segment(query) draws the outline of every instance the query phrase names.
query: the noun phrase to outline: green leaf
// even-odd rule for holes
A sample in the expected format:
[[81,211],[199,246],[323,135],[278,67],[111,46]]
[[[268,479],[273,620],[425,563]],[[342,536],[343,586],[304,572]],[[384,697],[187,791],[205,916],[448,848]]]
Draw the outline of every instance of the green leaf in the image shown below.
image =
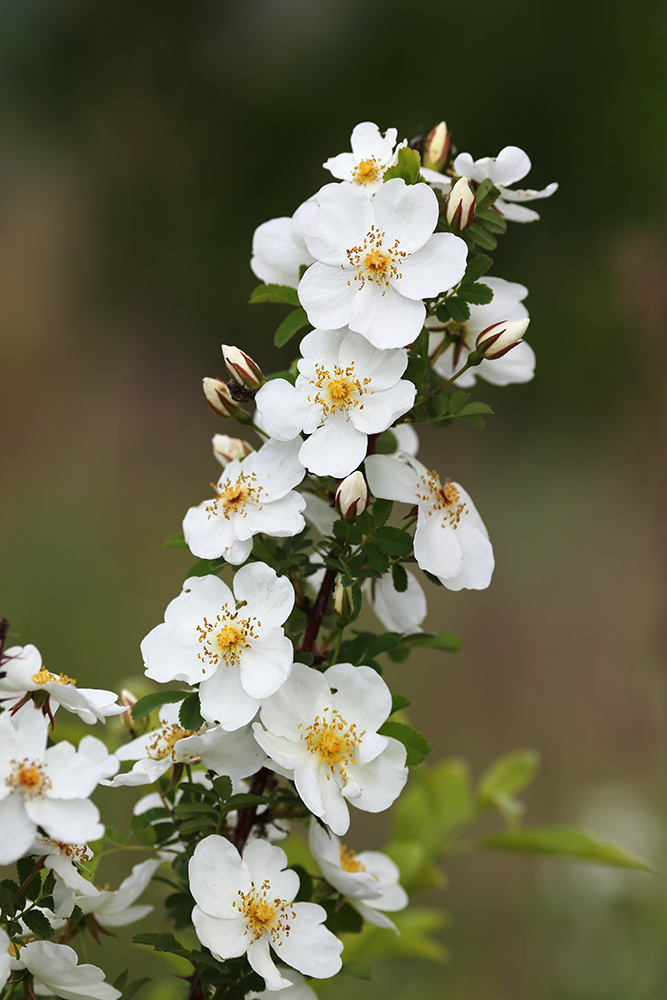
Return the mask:
[[321,904],[328,914],[325,923],[328,929],[334,934],[338,935],[342,933],[358,933],[362,930],[363,924],[363,920],[359,912],[348,903],[346,902],[339,907],[340,899],[324,899]]
[[243,808],[265,804],[269,801],[266,797],[244,793],[240,793],[230,797],[225,803],[223,812],[226,814],[231,811]]
[[387,721],[378,729],[379,734],[396,739],[406,747],[407,753],[406,763],[411,766],[421,763],[430,751],[430,747],[425,737],[420,733],[407,724],[391,721]]
[[467,322],[470,318],[470,311],[467,305],[463,299],[454,295],[446,300],[445,305],[452,319],[459,323]]
[[300,306],[297,290],[289,286],[269,283],[258,286],[252,291],[249,302],[255,304],[268,302],[279,303],[284,303],[296,306]]
[[173,535],[163,542],[163,547],[168,548],[187,548],[189,547],[185,540],[182,532]]
[[131,819],[131,826],[134,836],[138,842],[147,846],[151,846],[156,842],[157,836],[153,828],[143,815],[133,815]]
[[373,542],[381,552],[391,556],[406,556],[412,554],[413,544],[412,536],[404,530],[400,528],[388,526],[383,526],[378,529],[373,537]]
[[191,577],[199,577],[211,574],[213,572],[211,562],[208,560],[200,560],[195,563],[185,575],[184,579],[187,579]]
[[187,956],[191,953],[175,939],[174,935],[167,932],[158,934],[154,944],[155,951],[173,953]]
[[500,195],[499,189],[495,187],[492,181],[487,177],[478,187],[476,193],[476,211],[484,207],[488,207],[494,203]]
[[274,336],[274,343],[276,347],[283,347],[298,331],[309,323],[308,318],[305,311],[302,307],[298,307],[288,314],[278,327]]
[[306,651],[297,651],[294,655],[294,662],[302,663],[308,666],[312,665],[315,656],[311,653]]
[[37,910],[30,910],[21,914],[21,919],[34,934],[43,939],[48,940],[53,936],[54,930],[48,920],[42,913]]
[[219,807],[211,803],[205,803],[201,802],[181,802],[174,808],[174,814],[177,819],[186,819],[192,817],[197,817],[202,819],[206,819],[211,816],[217,816],[219,811]]
[[454,415],[457,415],[466,403],[470,396],[470,394],[459,390],[453,393],[449,398],[449,412]]
[[476,281],[486,273],[493,264],[493,259],[483,253],[469,259],[464,277],[460,285],[467,285]]
[[184,836],[188,836],[215,824],[212,817],[205,818],[186,820],[180,824],[179,831]]
[[212,783],[214,789],[221,801],[225,802],[232,794],[232,783],[231,778],[225,775],[214,778]]
[[379,551],[377,547],[371,543],[367,543],[363,549],[369,566],[374,570],[382,574],[388,570],[390,564],[389,560],[385,554]]
[[473,237],[476,243],[485,249],[494,250],[498,246],[497,241],[493,235],[483,226],[477,223],[472,223],[464,232]]
[[185,697],[182,703],[179,712],[179,722],[184,729],[193,732],[197,731],[203,725],[204,721],[200,711],[199,696],[199,692],[195,691]]
[[461,287],[458,294],[462,298],[467,302],[477,305],[489,304],[493,299],[493,291],[488,285],[476,282]]
[[444,632],[435,635],[420,633],[411,643],[412,646],[418,648],[425,648],[436,649],[448,652],[457,652],[461,647],[461,638],[451,633]]
[[123,990],[120,1000],[131,1000],[139,991],[145,985],[151,981],[151,977],[144,977],[134,981]]
[[166,689],[162,691],[149,694],[138,700],[133,707],[131,713],[133,719],[140,719],[146,717],[156,708],[169,703],[176,703],[184,700],[189,692]]
[[457,416],[461,417],[465,417],[476,414],[493,414],[494,411],[486,404],[482,402],[472,402],[462,407],[458,412]]
[[540,756],[536,751],[529,749],[522,749],[507,754],[494,761],[482,776],[479,783],[478,795],[482,805],[491,806],[496,806],[498,796],[513,796],[524,790],[533,780],[540,766]]
[[408,587],[408,581],[407,572],[401,563],[395,563],[391,566],[393,587],[396,591],[400,593],[406,592]]
[[150,946],[153,946],[155,941],[159,937],[159,933],[139,933],[141,934],[134,935],[131,942],[138,944],[142,944]]
[[398,711],[410,706],[411,702],[407,697],[401,694],[394,694],[392,697],[392,703],[390,715]]
[[444,836],[469,820],[473,812],[473,805],[468,768],[465,762],[451,758],[433,767],[425,767],[414,773],[407,791],[399,800],[395,808],[395,840],[403,842],[415,842],[423,846],[426,858],[431,863],[441,856]]
[[655,870],[651,864],[615,845],[602,841],[583,831],[566,827],[535,827],[526,829],[511,829],[485,837],[473,843],[473,849],[546,856],[568,861],[574,861],[633,869],[653,874]]
[[397,164],[387,169],[383,175],[383,183],[394,178],[401,178],[409,185],[421,182],[421,158],[418,152],[407,147],[402,147],[398,152],[398,159]]
[[308,902],[312,899],[313,891],[313,880],[304,868],[300,865],[292,865],[292,870],[295,871],[299,878],[300,887],[294,899],[295,902]]
[[375,527],[380,527],[385,524],[391,514],[393,506],[393,501],[381,498],[379,498],[374,501],[372,508],[372,513],[373,523]]
[[367,965],[356,962],[344,963],[339,973],[351,976],[355,978],[366,980],[371,980],[371,973]]
[[371,637],[364,653],[364,658],[374,658],[380,654],[400,644],[401,638],[397,633],[385,633],[380,635]]

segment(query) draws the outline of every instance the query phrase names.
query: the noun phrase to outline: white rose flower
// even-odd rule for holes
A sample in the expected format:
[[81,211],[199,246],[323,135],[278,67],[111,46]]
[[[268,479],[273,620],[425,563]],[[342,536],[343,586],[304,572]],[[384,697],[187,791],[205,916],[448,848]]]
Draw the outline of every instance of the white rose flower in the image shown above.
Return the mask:
[[337,663],[323,674],[296,662],[290,678],[277,693],[263,703],[259,723],[254,724],[256,740],[272,760],[267,766],[294,780],[297,790],[305,805],[340,835],[348,831],[350,821],[347,801],[366,812],[379,812],[388,808],[399,795],[407,779],[406,750],[397,740],[378,735],[377,730],[391,713],[391,693],[379,675],[369,667]]
[[11,956],[9,950],[11,943],[10,939],[4,930],[0,927],[0,990],[3,988],[7,981],[11,972]]
[[432,573],[450,590],[473,589],[484,589],[489,585],[494,566],[493,550],[485,527],[470,497],[460,485],[447,479],[443,485],[437,473],[426,469],[417,459],[406,455],[397,458],[383,455],[373,455],[366,460],[366,470],[369,486],[375,496],[418,505],[418,519],[414,539],[414,554],[420,568]]
[[347,325],[380,349],[402,347],[412,342],[421,331],[426,313],[423,300],[457,284],[465,272],[467,249],[464,241],[450,233],[434,233],[440,211],[436,196],[426,184],[407,185],[399,178],[385,182],[371,200],[354,185],[326,185],[319,193],[315,202],[305,205],[299,215],[308,247],[316,261],[303,276],[299,285],[299,297],[311,323],[319,329],[339,329]]
[[3,835],[0,839],[0,864],[10,864],[22,857],[31,847],[39,825],[51,839],[66,843],[78,844],[101,838],[104,832],[97,808],[88,798],[101,780],[115,774],[119,765],[100,740],[87,736],[82,738],[77,749],[66,740],[46,749],[48,721],[39,710],[27,705],[13,717],[7,712],[0,713],[0,826]]
[[314,819],[310,824],[309,841],[310,849],[326,880],[336,889],[351,900],[364,918],[379,927],[396,930],[395,924],[380,911],[397,911],[406,907],[409,900],[406,892],[399,884],[400,872],[393,860],[381,852],[369,851],[357,854],[342,844],[335,835],[327,832]]
[[397,162],[397,152],[404,142],[395,150],[398,135],[396,128],[390,128],[383,135],[377,125],[371,122],[362,122],[353,129],[351,136],[352,152],[344,152],[328,159],[323,165],[335,178],[354,184],[368,196],[373,196],[382,185],[384,172]]
[[338,514],[334,505],[333,500],[329,503],[319,496],[308,493],[304,495],[307,503],[304,513],[306,521],[322,535],[326,535],[331,534],[334,522],[338,519]]
[[414,402],[416,386],[401,377],[409,363],[405,349],[379,350],[358,334],[344,328],[336,331],[315,330],[304,337],[300,346],[302,357],[298,363],[299,376],[294,386],[284,379],[269,380],[257,393],[255,400],[263,429],[275,439],[286,441],[297,438],[302,430],[309,436],[299,449],[299,461],[317,476],[345,477],[359,465],[366,454],[368,435],[384,431],[400,416],[409,410]]
[[384,574],[378,579],[370,579],[365,582],[362,588],[369,598],[373,611],[387,631],[410,634],[422,631],[421,625],[427,613],[427,605],[425,593],[415,576],[406,568],[408,583],[406,592],[399,592],[395,589],[391,571]]
[[76,714],[85,722],[91,725],[98,721],[104,722],[106,717],[118,715],[124,711],[124,707],[117,704],[118,695],[111,691],[100,689],[77,688],[74,680],[63,674],[56,675],[47,670],[36,647],[31,644],[24,647],[17,646],[9,648],[4,654],[0,679],[0,703],[7,708],[17,704],[27,692],[44,692],[57,703],[62,704],[65,709]]
[[[447,348],[436,360],[434,369],[443,379],[448,380],[464,366],[470,352],[474,350],[477,337],[484,329],[498,322],[528,319],[528,312],[522,301],[528,294],[528,290],[524,285],[494,277],[482,277],[482,281],[493,290],[493,300],[485,305],[470,305],[470,319],[461,324],[450,321],[445,327],[434,317],[427,318],[426,325],[430,332],[429,353],[432,354],[441,343],[446,331],[459,339]],[[535,367],[535,355],[531,346],[523,340],[504,356],[491,360],[484,360],[477,366],[466,371],[457,381],[457,387],[468,388],[474,385],[478,376],[495,385],[502,386],[515,383],[524,383],[533,379]]]
[[93,852],[84,844],[74,844],[62,843],[37,835],[27,854],[43,859],[44,868],[53,871],[56,881],[53,894],[54,900],[54,915],[58,918],[66,918],[71,915],[75,902],[75,895],[94,896],[99,895],[99,890],[79,873],[79,869],[94,858]]
[[253,840],[246,846],[242,859],[236,848],[223,837],[211,835],[197,845],[189,867],[190,890],[196,901],[192,919],[198,939],[221,961],[247,954],[251,967],[265,979],[267,990],[282,990],[293,984],[277,970],[270,952],[270,946],[284,963],[304,974],[327,979],[340,971],[343,944],[323,924],[327,912],[319,905],[305,902],[292,903],[299,887],[299,877],[294,871],[284,871],[288,859],[282,850],[262,840]]
[[21,947],[18,959],[11,959],[11,967],[18,970],[25,969],[34,977],[35,994],[55,995],[63,1000],[116,1000],[121,996],[121,992],[105,982],[105,975],[102,970],[91,964],[78,965],[78,954],[68,946],[46,941],[33,941]]
[[290,217],[281,217],[270,220],[260,225],[254,232],[252,246],[252,256],[250,266],[254,274],[264,282],[281,284],[296,288],[299,282],[299,272],[302,265],[313,264],[313,258],[306,247],[303,231],[297,219],[302,206]]
[[540,219],[538,213],[518,203],[550,197],[558,188],[558,184],[554,182],[541,191],[526,189],[511,190],[508,186],[524,177],[531,170],[531,162],[527,154],[516,146],[507,146],[501,150],[497,157],[487,157],[474,161],[469,153],[460,153],[454,161],[454,171],[460,176],[480,183],[488,177],[500,192],[500,196],[493,205],[507,220],[525,223]]
[[221,557],[237,566],[246,560],[252,550],[252,538],[258,531],[278,538],[297,534],[306,526],[301,512],[305,507],[305,499],[292,489],[303,479],[305,471],[297,456],[301,441],[281,442],[269,440],[257,451],[248,455],[243,461],[233,460],[226,466],[215,487],[216,497],[188,510],[183,523],[184,536],[193,554],[199,558],[212,559]]
[[166,704],[160,709],[160,726],[148,733],[119,748],[115,754],[120,761],[137,760],[131,771],[116,775],[112,782],[104,782],[112,787],[127,785],[134,786],[153,783],[176,763],[183,762],[188,764],[199,763],[221,774],[227,774],[231,777],[250,776],[260,769],[264,760],[264,755],[256,744],[252,731],[248,725],[229,733],[219,726],[212,727],[206,724],[194,732],[183,728],[179,720],[180,704]]
[[391,432],[395,437],[397,444],[396,451],[401,451],[413,456],[417,454],[420,444],[418,436],[413,426],[409,424],[403,423],[391,428]]
[[76,902],[84,914],[93,914],[100,925],[107,927],[124,926],[141,919],[155,908],[150,905],[133,905],[146,888],[157,870],[162,863],[162,859],[150,859],[134,866],[131,873],[121,884],[118,890],[101,892],[93,896],[77,897]]
[[161,683],[178,680],[200,685],[201,714],[210,722],[217,721],[227,730],[237,729],[247,724],[256,714],[260,700],[274,693],[290,674],[294,648],[281,627],[293,609],[294,591],[288,577],[280,577],[265,563],[252,563],[241,568],[233,578],[234,593],[216,576],[186,578],[181,595],[172,601],[165,612],[165,622],[152,630],[140,645],[148,676]]

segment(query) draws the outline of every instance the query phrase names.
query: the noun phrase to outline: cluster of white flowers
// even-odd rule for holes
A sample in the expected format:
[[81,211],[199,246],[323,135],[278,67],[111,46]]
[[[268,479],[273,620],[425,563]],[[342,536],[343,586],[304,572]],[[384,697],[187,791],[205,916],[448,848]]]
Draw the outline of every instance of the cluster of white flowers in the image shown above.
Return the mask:
[[[166,859],[184,883],[178,898],[195,900],[190,918],[200,942],[221,963],[246,958],[269,992],[288,990],[296,1000],[314,996],[301,976],[327,978],[341,971],[343,947],[321,902],[349,903],[362,919],[390,931],[397,928],[387,915],[408,905],[395,862],[377,851],[356,853],[338,840],[351,828],[350,806],[373,814],[389,809],[407,782],[410,741],[410,726],[390,720],[395,704],[365,635],[343,642],[343,632],[366,600],[396,646],[420,640],[427,611],[426,594],[407,561],[452,591],[488,588],[495,562],[486,527],[465,488],[419,462],[415,423],[453,420],[443,389],[452,381],[469,388],[477,375],[497,385],[528,381],[534,373],[535,355],[522,338],[528,323],[525,286],[496,277],[476,282],[491,262],[479,258],[478,234],[489,223],[483,248],[508,219],[525,223],[538,217],[522,203],[554,193],[508,188],[531,168],[527,155],[515,147],[476,162],[466,152],[448,161],[449,135],[442,122],[413,150],[397,133],[363,121],[352,132],[351,148],[323,164],[334,178],[289,216],[261,224],[254,236],[251,269],[272,288],[268,297],[300,305],[312,329],[301,340],[299,358],[284,376],[265,381],[258,365],[238,347],[222,345],[230,380],[204,379],[205,398],[215,412],[253,425],[260,445],[216,433],[212,452],[222,468],[211,498],[187,510],[182,541],[202,562],[140,645],[147,678],[169,688],[128,713],[134,697],[78,687],[68,676],[47,671],[34,645],[0,652],[0,865],[37,857],[35,872],[52,873],[53,890],[40,912],[69,937],[75,905],[87,926],[116,926],[143,918],[152,907],[134,903]],[[135,804],[133,824],[138,840],[156,856],[137,865],[116,891],[98,890],[85,875],[93,854],[85,844],[105,832],[90,796],[99,783],[112,787],[154,784],[156,790]],[[0,981],[27,976],[37,992],[110,1000],[120,995],[94,966],[82,965],[65,942],[26,941],[11,941],[0,928]],[[90,724],[121,713],[132,738],[112,755],[93,737],[47,745],[49,725],[59,704]],[[304,889],[282,849],[270,842],[285,837],[292,819],[308,822],[310,851],[322,874],[321,885],[309,901],[294,901]],[[409,507],[401,522],[388,524],[393,500]],[[307,536],[306,521],[323,536],[313,543]],[[159,707],[153,729],[140,721]],[[254,398],[253,417],[241,405]]]

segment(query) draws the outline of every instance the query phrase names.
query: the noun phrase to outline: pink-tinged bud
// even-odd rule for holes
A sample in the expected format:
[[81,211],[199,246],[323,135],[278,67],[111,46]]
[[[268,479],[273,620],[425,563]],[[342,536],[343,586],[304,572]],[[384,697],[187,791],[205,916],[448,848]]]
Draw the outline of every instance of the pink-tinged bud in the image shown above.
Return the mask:
[[337,615],[344,617],[349,617],[353,611],[353,603],[350,589],[345,587],[342,582],[341,573],[336,577],[333,601],[334,610]]
[[137,703],[138,699],[132,692],[127,689],[122,689],[118,700],[118,704],[124,706],[125,710],[119,717],[122,725],[125,730],[132,735],[136,735],[136,726],[131,714],[133,706]]
[[217,434],[212,438],[213,453],[218,462],[224,467],[230,462],[236,460],[241,460],[254,450],[248,442],[238,438],[232,438],[227,435]]
[[265,381],[261,369],[246,353],[234,346],[222,345],[222,350],[225,363],[231,378],[242,388],[251,392],[256,392]]
[[450,191],[445,204],[445,214],[448,225],[453,229],[463,230],[471,224],[474,218],[475,210],[476,195],[466,178],[460,178]]
[[220,416],[225,418],[235,416],[241,409],[238,403],[234,401],[226,384],[220,379],[207,377],[203,379],[203,389],[206,401],[211,408]]
[[359,471],[355,471],[340,483],[335,496],[336,508],[343,518],[349,521],[353,521],[368,508],[368,491],[363,474]]
[[450,137],[448,132],[446,123],[442,121],[434,127],[425,139],[423,144],[422,161],[423,166],[436,171],[441,171],[447,159],[450,142]]
[[529,318],[513,321],[504,321],[493,324],[482,331],[477,337],[475,350],[483,359],[490,360],[501,357],[514,347],[521,342],[529,324]]

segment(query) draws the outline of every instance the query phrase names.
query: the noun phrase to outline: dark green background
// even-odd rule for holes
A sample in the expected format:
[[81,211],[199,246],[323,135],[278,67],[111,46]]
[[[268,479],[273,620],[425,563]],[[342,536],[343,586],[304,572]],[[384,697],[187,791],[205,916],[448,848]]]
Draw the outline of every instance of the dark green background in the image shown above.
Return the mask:
[[[202,404],[199,379],[220,372],[219,342],[239,343],[269,370],[290,360],[268,345],[281,309],[246,305],[254,279],[248,268],[252,231],[262,220],[289,213],[330,177],[319,164],[345,148],[354,123],[370,119],[409,138],[446,117],[457,148],[482,157],[516,143],[532,156],[531,187],[559,180],[559,194],[538,206],[542,222],[510,228],[497,256],[497,275],[527,284],[538,370],[532,385],[475,391],[497,411],[483,434],[466,425],[424,439],[425,459],[470,490],[489,528],[499,562],[493,586],[483,594],[430,591],[430,626],[460,631],[464,650],[450,659],[430,653],[388,673],[391,684],[413,698],[412,721],[430,736],[436,755],[465,754],[478,771],[500,752],[528,744],[544,753],[545,771],[529,796],[529,819],[584,823],[660,860],[664,844],[665,791],[664,689],[667,535],[664,525],[667,94],[665,59],[667,8],[658,3],[444,3],[258,2],[5,2],[0,5],[0,203],[1,607],[22,639],[39,645],[48,666],[90,684],[115,686],[142,675],[138,644],[179,589],[189,556],[159,547],[216,474],[208,440],[224,428]],[[558,865],[492,857],[459,859],[448,864],[451,964],[437,970],[389,966],[370,984],[345,980],[345,994],[357,998],[442,996],[452,1000],[651,1000],[667,993],[665,884],[636,875],[609,878]],[[353,847],[381,842],[386,817],[353,827]]]

